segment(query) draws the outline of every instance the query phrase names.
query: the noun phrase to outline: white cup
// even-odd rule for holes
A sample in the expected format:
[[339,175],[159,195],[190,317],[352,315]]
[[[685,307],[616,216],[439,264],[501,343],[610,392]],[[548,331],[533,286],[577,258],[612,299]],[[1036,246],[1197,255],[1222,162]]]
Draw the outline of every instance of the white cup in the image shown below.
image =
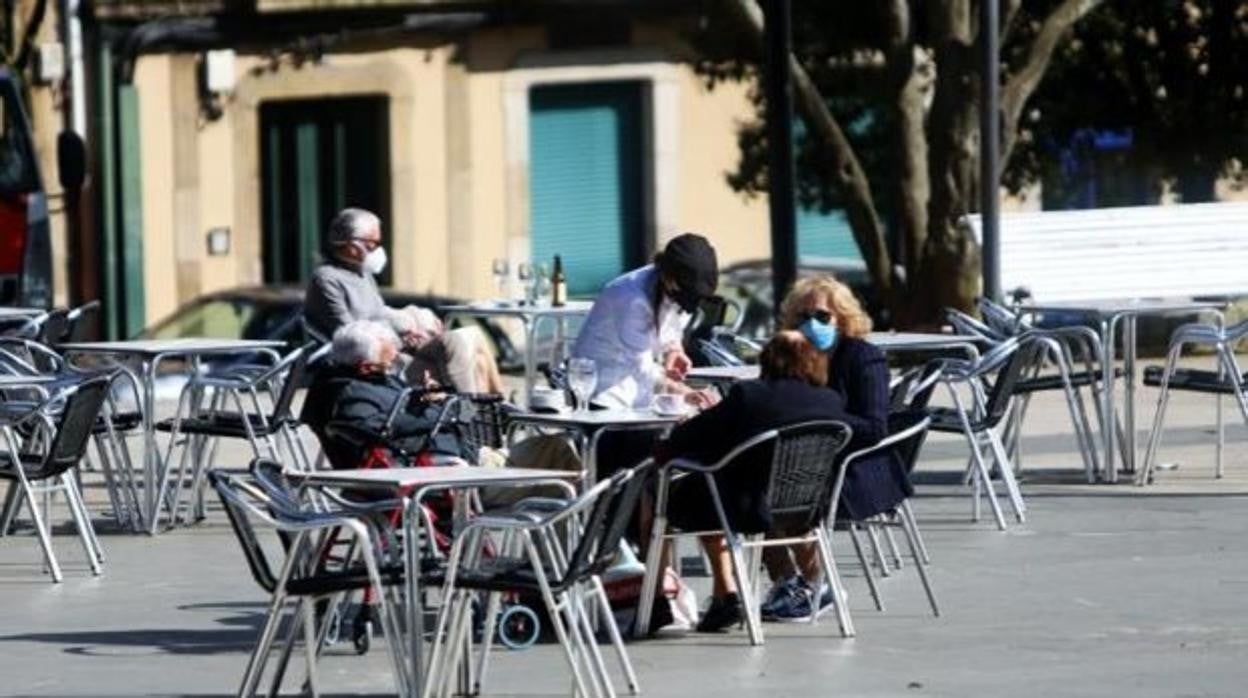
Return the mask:
[[652,402],[652,407],[655,412],[660,414],[671,415],[683,414],[686,409],[686,404],[683,395],[667,393],[661,393],[654,396]]

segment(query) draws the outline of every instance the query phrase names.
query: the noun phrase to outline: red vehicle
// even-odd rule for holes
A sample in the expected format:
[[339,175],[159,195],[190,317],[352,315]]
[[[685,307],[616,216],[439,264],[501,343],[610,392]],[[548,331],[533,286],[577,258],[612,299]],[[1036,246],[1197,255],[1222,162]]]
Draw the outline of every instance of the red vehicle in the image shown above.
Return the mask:
[[0,68],[0,306],[49,307],[52,301],[52,281],[47,198],[31,136],[30,124],[23,105],[20,83],[10,69]]

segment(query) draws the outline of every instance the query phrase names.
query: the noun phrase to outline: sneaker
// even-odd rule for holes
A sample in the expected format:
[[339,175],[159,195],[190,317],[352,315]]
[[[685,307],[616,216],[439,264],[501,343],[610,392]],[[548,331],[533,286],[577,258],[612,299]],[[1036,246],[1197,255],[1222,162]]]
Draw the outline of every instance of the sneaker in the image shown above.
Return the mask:
[[794,575],[783,579],[772,586],[766,598],[760,607],[760,616],[765,621],[774,620],[777,610],[784,607],[790,603],[789,598],[798,592],[803,587],[803,582],[800,576]]
[[[773,610],[769,620],[780,622],[808,622],[812,619],[812,615],[821,615],[835,607],[835,597],[830,587],[825,584],[821,585],[817,593],[805,580],[799,580],[799,584],[795,590],[785,598],[784,602],[777,605]],[[817,596],[818,602],[817,609],[812,609],[812,602]]]
[[742,608],[740,599],[737,594],[730,594],[723,598],[713,598],[710,605],[701,618],[696,628],[698,632],[710,633],[723,632],[742,621]]

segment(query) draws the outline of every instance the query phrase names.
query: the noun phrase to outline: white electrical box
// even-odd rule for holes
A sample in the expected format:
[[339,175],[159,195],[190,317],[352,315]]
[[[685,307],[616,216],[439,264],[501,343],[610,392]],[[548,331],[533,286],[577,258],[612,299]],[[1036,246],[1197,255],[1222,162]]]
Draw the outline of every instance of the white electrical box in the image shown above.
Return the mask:
[[63,45],[58,42],[38,44],[36,58],[36,80],[43,83],[57,82],[65,77],[65,65]]
[[219,49],[206,52],[204,59],[205,85],[208,91],[215,93],[222,93],[231,92],[234,88],[236,83],[235,76],[235,52],[231,49]]

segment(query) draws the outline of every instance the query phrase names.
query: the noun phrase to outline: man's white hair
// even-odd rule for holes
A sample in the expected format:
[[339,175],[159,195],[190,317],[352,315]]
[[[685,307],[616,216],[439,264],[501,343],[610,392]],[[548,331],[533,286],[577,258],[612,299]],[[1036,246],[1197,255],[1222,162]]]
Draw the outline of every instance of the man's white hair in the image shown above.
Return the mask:
[[376,214],[361,208],[345,208],[336,215],[330,223],[326,239],[327,243],[332,246],[347,243],[353,239],[358,238],[372,228],[380,226],[380,219]]
[[396,347],[400,344],[397,335],[385,323],[369,320],[357,320],[342,326],[333,333],[331,355],[334,363],[345,366],[353,366],[363,363],[378,363],[381,359],[382,347],[386,342]]

